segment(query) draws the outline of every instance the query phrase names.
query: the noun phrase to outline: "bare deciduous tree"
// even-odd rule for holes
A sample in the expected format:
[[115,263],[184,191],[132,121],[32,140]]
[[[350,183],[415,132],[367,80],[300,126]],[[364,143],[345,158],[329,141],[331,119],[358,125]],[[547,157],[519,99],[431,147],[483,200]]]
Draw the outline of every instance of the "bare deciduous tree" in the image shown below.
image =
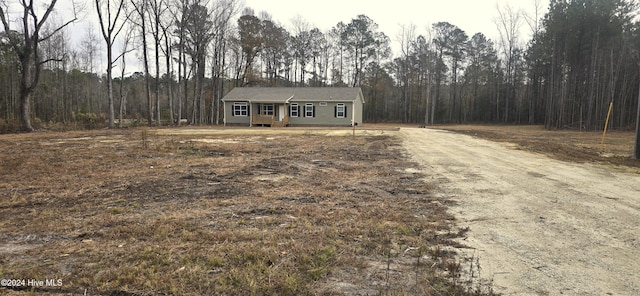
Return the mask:
[[162,21],[162,17],[168,8],[168,6],[164,5],[162,0],[148,0],[150,5],[148,12],[151,22],[150,30],[154,40],[154,46],[155,68],[156,74],[154,95],[155,95],[156,123],[159,127],[161,124],[160,92],[160,48],[162,39],[164,36],[161,31]]
[[223,75],[225,68],[226,47],[232,24],[231,19],[239,13],[241,5],[239,0],[222,0],[217,2],[213,10],[214,18],[214,30],[212,68],[212,113],[215,104],[215,115],[212,114],[212,121],[216,124],[220,124],[221,100],[224,94],[224,79]]
[[150,94],[150,77],[149,70],[147,38],[147,24],[146,20],[147,0],[131,0],[131,4],[133,5],[135,16],[136,14],[137,18],[134,22],[139,28],[142,41],[143,59],[144,64],[145,80],[145,94],[147,101],[147,117],[148,125],[151,126],[153,119],[153,107]]
[[[170,31],[174,24],[173,18],[169,18],[169,20],[164,22],[160,21],[159,23],[160,29],[162,32],[162,38],[164,42],[164,47],[160,46],[160,50],[162,50],[165,57],[166,77],[166,82],[170,119],[172,125],[176,123],[174,116],[173,95],[172,87],[173,81],[173,64],[171,61],[173,53],[172,52],[172,41]],[[171,15],[175,14],[171,10],[170,6],[167,4],[167,9]]]
[[[113,79],[112,74],[114,61],[113,56],[113,44],[115,40],[124,27],[127,18],[121,19],[121,15],[124,11],[126,0],[110,1],[112,0],[95,0],[95,4],[100,24],[101,32],[106,44],[107,56],[107,88],[109,111],[109,128],[113,128],[115,116],[114,108],[113,85]],[[115,7],[115,12],[111,9]]]
[[497,7],[498,14],[498,18],[494,20],[500,34],[500,44],[506,63],[506,81],[508,89],[505,99],[504,121],[509,122],[509,104],[514,99],[516,90],[514,85],[515,81],[516,54],[519,49],[519,38],[520,28],[522,24],[521,13],[519,10],[514,10],[508,3],[503,8]]
[[134,31],[133,26],[129,26],[122,41],[122,52],[120,62],[121,60],[121,70],[119,92],[120,99],[119,114],[119,127],[122,128],[123,126],[123,116],[125,109],[126,101],[129,89],[128,87],[125,88],[126,61],[126,54],[134,50],[129,46],[133,39]]
[[401,49],[401,55],[399,58],[402,65],[404,65],[399,73],[401,77],[397,77],[402,87],[402,94],[403,122],[408,122],[408,116],[411,112],[411,103],[410,96],[411,98],[409,83],[409,69],[412,69],[411,64],[410,57],[412,54],[412,43],[415,42],[415,34],[416,26],[413,24],[407,26],[403,25],[400,27],[400,31],[397,33],[396,40],[399,44]]
[[[39,51],[39,43],[47,40],[62,29],[76,20],[76,6],[74,2],[74,15],[72,19],[55,28],[41,36],[42,28],[52,13],[58,0],[52,0],[49,4],[45,6],[45,12],[38,16],[33,0],[18,0],[19,4],[22,9],[22,15],[20,19],[23,32],[21,35],[15,34],[10,34],[6,35],[19,58],[21,66],[20,95],[20,111],[22,130],[26,132],[30,132],[34,130],[31,120],[31,98],[39,81],[42,65],[48,61],[43,59]],[[6,32],[12,31],[7,2],[3,0],[0,3],[0,18]]]

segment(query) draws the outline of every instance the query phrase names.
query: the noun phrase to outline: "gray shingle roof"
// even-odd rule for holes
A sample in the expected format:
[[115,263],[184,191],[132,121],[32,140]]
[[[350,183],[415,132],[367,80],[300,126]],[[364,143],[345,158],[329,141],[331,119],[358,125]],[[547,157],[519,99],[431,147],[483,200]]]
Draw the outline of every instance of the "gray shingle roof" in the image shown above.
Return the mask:
[[302,101],[302,102],[317,101],[354,101],[361,95],[361,88],[337,87],[236,87],[221,100],[226,101],[249,101],[257,103],[280,103]]

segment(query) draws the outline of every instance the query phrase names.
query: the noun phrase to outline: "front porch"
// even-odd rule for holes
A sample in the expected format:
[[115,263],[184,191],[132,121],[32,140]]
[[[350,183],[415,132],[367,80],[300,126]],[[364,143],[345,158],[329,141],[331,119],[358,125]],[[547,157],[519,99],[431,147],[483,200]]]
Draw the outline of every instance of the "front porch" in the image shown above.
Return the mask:
[[286,104],[266,103],[255,103],[251,105],[251,111],[250,126],[257,125],[268,125],[272,127],[286,127],[289,123],[289,117]]
[[274,115],[253,114],[251,118],[251,125],[268,125],[272,127],[284,127],[288,125],[289,123],[289,117],[288,115],[284,115],[282,119],[278,118]]

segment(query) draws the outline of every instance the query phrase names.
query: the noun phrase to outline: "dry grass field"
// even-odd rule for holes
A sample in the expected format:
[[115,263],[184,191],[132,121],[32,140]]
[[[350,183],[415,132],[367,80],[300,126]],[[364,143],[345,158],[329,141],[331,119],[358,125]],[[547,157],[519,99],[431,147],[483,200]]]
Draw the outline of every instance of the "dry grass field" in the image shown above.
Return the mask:
[[448,201],[431,194],[432,189],[400,146],[400,140],[390,130],[360,131],[352,138],[351,131],[297,130],[281,132],[266,129],[208,130],[131,129],[0,135],[0,278],[19,280],[0,288],[0,294],[21,295],[354,295],[483,295],[492,293],[490,286],[478,280],[479,267],[472,258],[460,258],[455,255],[456,239],[464,235],[465,229],[457,229],[453,216],[447,212]]
[[601,146],[602,140],[602,131],[586,132],[571,130],[564,130],[552,131],[546,130],[541,126],[512,126],[490,125],[443,125],[435,128],[457,132],[494,141],[512,143],[521,149],[544,154],[562,160],[580,163],[588,162],[603,163],[626,167],[640,174],[640,162],[631,159],[635,137],[634,132],[626,131],[609,131],[605,137],[604,146]]

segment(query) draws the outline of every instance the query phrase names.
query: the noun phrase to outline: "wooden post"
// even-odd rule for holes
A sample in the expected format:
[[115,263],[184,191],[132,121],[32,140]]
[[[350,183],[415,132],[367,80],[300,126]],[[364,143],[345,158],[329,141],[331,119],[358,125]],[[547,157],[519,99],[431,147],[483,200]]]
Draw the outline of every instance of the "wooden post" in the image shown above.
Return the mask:
[[355,119],[356,113],[355,109],[357,97],[352,103],[351,109],[352,113],[352,118],[351,122],[353,130],[352,131],[352,135],[355,139],[355,131],[356,121]]
[[640,159],[640,88],[639,90],[638,98],[637,115],[636,124],[635,143],[634,148],[633,159],[637,160]]
[[610,103],[609,107],[608,112],[605,123],[603,134],[601,142],[601,150],[604,151],[604,143],[608,126],[608,124],[612,110],[613,106],[613,99]]
[[355,137],[355,120],[352,119],[352,128],[353,126],[352,133],[352,137],[356,138]]

